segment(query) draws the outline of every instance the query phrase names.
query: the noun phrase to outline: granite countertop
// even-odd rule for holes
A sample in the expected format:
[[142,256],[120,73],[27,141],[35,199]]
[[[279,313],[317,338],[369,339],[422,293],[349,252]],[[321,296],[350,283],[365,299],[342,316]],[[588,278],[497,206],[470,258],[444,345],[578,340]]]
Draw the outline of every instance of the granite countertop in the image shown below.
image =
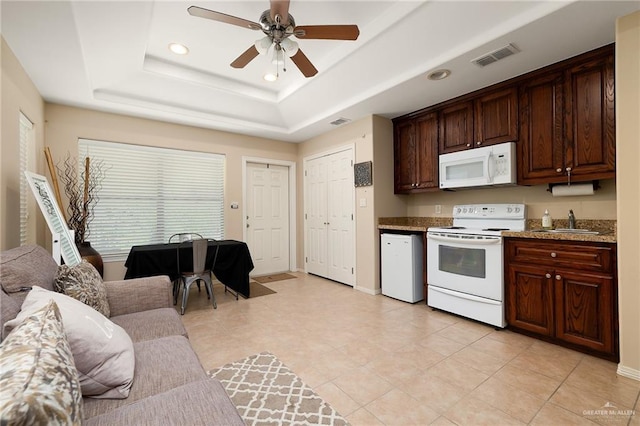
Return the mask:
[[388,217],[384,218],[379,218],[378,223],[378,229],[383,230],[395,230],[417,232],[426,232],[428,227],[438,227],[451,226],[453,222],[453,218],[439,217]]
[[[596,234],[584,234],[539,232],[542,228],[540,219],[528,219],[526,225],[526,231],[502,231],[502,237],[526,238],[546,240],[579,241],[613,243],[617,243],[616,232],[616,220],[593,220],[585,219],[577,221],[577,227],[581,229],[586,229],[599,232]],[[378,229],[383,230],[392,230],[412,232],[427,232],[428,227],[438,227],[451,226],[454,220],[449,217],[387,217],[378,219]],[[566,220],[554,220],[554,226],[556,229],[567,228],[568,224]]]

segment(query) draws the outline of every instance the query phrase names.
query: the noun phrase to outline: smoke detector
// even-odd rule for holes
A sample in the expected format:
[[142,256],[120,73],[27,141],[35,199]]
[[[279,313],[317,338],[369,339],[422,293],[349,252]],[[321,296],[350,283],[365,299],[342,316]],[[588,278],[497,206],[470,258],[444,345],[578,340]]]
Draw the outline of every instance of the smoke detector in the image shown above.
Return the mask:
[[520,51],[517,47],[512,44],[508,44],[508,45],[477,58],[471,61],[473,63],[478,66],[483,67],[512,55]]

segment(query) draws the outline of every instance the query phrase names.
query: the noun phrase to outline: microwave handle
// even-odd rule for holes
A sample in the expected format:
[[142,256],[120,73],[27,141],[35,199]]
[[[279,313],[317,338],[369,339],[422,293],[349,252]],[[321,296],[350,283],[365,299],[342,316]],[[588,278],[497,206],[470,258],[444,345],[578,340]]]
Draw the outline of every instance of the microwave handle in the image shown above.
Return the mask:
[[492,152],[490,151],[487,155],[486,161],[487,175],[487,181],[488,183],[492,183],[493,181],[493,177],[491,174],[491,169],[490,164],[492,157]]

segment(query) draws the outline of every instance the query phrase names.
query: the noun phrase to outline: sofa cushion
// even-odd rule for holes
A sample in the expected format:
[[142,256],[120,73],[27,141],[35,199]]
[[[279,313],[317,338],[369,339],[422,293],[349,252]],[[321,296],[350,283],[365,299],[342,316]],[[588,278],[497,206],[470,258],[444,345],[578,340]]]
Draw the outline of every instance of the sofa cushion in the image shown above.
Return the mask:
[[222,425],[229,426],[236,425],[240,426],[245,424],[219,381],[212,379],[206,379],[184,385],[109,412],[102,415],[85,420],[84,426],[95,426],[130,425],[133,418],[137,424],[153,425],[161,423],[175,425]]
[[82,262],[74,266],[62,265],[57,268],[57,272],[54,279],[54,289],[83,303],[95,309],[107,318],[110,316],[110,311],[107,296],[107,292],[101,276],[94,266],[85,260],[82,260]]
[[66,339],[60,312],[55,302],[49,301],[46,305],[29,315],[9,334],[0,347],[0,363],[2,370],[0,377],[0,411],[3,424],[80,424],[82,417],[82,398],[78,376],[69,344]]
[[[188,337],[187,332],[180,318],[180,316],[174,308],[160,308],[130,314],[115,316],[110,319],[115,323],[122,327],[128,334],[134,343],[142,341],[155,339],[168,336],[177,335]],[[152,328],[148,324],[153,324]]]
[[136,369],[132,387],[128,398],[116,400],[85,398],[84,403],[85,419],[106,413],[112,410],[128,405],[145,398],[162,393],[182,385],[207,378],[206,374],[188,340],[181,336],[169,336],[162,338],[140,342],[134,344],[136,363]]
[[79,374],[83,396],[91,396],[95,398],[126,398],[129,394],[134,374],[135,360],[132,341],[123,329],[92,308],[68,296],[34,286],[25,299],[21,311],[15,319],[6,323],[5,328],[12,328],[53,299],[60,309],[64,327]]
[[0,285],[8,294],[19,292],[23,289],[35,285],[48,290],[53,290],[53,280],[57,269],[57,265],[53,259],[50,253],[40,246],[31,245],[28,245],[0,252]]
[[26,296],[26,291],[22,298],[18,296],[23,296],[19,293],[15,293],[11,295],[7,294],[4,289],[0,288],[0,334],[1,336],[0,341],[5,337],[2,331],[6,322],[15,318],[19,312],[23,301]]

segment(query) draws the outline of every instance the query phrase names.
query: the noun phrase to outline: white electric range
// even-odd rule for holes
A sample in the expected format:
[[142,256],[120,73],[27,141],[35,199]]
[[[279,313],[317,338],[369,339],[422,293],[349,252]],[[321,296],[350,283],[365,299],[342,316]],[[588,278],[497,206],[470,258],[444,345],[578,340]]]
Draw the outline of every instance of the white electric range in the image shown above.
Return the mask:
[[428,305],[437,308],[502,328],[506,326],[504,307],[504,271],[502,230],[521,231],[525,229],[526,221],[526,208],[524,204],[476,204],[472,205],[456,205],[453,209],[453,226],[427,228],[427,257]]

